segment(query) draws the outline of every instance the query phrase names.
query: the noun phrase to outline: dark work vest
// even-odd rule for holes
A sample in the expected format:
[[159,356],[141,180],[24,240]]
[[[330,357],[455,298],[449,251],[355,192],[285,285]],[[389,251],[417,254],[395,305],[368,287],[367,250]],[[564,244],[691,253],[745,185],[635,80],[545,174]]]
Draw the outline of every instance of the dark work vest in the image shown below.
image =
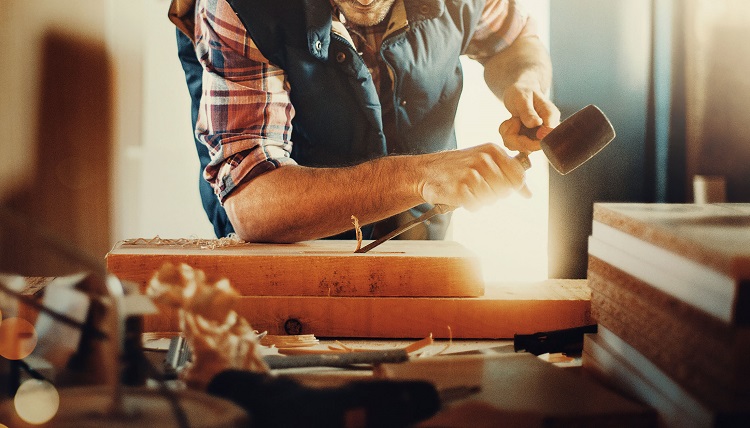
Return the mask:
[[[455,114],[462,88],[462,73],[459,57],[466,50],[486,0],[404,0],[409,26],[383,40],[381,54],[394,74],[393,102],[395,119],[395,137],[386,143],[383,127],[380,102],[368,68],[350,43],[332,31],[332,14],[329,0],[228,0],[262,54],[271,62],[285,71],[291,87],[290,96],[296,113],[293,120],[292,157],[300,165],[316,167],[331,167],[351,165],[390,154],[420,154],[456,148],[454,124]],[[428,239],[443,239],[448,221],[448,217],[430,221]],[[411,210],[413,216],[432,208],[428,203]]]

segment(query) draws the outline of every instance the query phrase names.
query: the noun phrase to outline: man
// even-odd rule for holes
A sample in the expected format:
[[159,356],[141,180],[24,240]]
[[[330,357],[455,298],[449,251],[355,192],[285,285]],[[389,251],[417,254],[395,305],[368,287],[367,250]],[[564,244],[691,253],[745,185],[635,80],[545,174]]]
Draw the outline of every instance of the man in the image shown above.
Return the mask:
[[[358,217],[366,237],[376,238],[438,203],[475,210],[516,190],[526,194],[523,166],[495,144],[487,144],[455,151],[454,116],[462,86],[459,56],[466,53],[484,64],[487,85],[504,103],[513,116],[499,127],[506,148],[521,151],[539,150],[539,142],[520,135],[521,127],[543,126],[540,136],[559,123],[559,111],[547,97],[551,78],[549,55],[534,32],[534,24],[512,0],[264,0],[197,0],[193,15],[179,12],[181,0],[175,0],[171,14],[184,16],[177,26],[193,38],[202,73],[202,91],[196,120],[196,137],[209,148],[210,162],[204,152],[204,175],[224,208],[232,229],[244,240],[258,242],[290,242],[327,237],[351,237],[351,215]],[[448,215],[429,222],[414,239],[443,239],[448,221]],[[182,61],[189,79],[195,68]],[[195,80],[191,88],[196,103],[197,99]],[[219,235],[231,229],[217,227]]]

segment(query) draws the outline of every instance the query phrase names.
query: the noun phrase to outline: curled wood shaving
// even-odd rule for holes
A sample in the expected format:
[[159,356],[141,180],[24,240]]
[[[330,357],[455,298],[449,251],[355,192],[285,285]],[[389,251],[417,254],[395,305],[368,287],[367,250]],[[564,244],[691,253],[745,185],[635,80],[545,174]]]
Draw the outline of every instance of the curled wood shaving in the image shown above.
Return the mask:
[[404,348],[407,353],[412,353],[421,349],[434,343],[433,336],[431,332],[427,337],[411,344]]
[[233,307],[239,295],[225,279],[212,284],[207,282],[204,272],[184,264],[176,266],[166,262],[149,282],[146,292],[157,305],[178,309],[180,326],[192,352],[192,361],[180,375],[189,386],[202,388],[206,386],[213,376],[224,370],[231,368],[267,373],[269,369],[260,354],[257,335],[248,322],[234,311]]
[[357,216],[352,215],[351,218],[353,222],[357,241],[355,252],[359,250],[361,247],[363,237],[362,233]]

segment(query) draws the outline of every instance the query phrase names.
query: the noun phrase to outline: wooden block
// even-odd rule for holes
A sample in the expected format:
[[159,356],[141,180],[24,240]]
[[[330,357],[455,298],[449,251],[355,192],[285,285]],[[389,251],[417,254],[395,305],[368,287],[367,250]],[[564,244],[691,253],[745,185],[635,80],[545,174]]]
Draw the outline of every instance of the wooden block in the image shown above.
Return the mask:
[[399,296],[478,297],[485,292],[478,258],[464,247],[454,241],[417,241],[403,240],[389,241],[367,253],[354,254],[355,243],[351,241],[319,240],[292,244],[239,244],[213,248],[202,248],[196,244],[175,245],[129,244],[119,243],[107,254],[107,268],[121,279],[136,282],[143,288],[163,263],[185,263],[196,269],[204,270],[209,280],[227,278],[239,293],[246,296]]
[[677,381],[696,394],[708,398],[750,394],[750,368],[747,364],[747,357],[750,353],[750,328],[730,326],[631,276],[626,273],[590,256],[589,261],[589,285],[592,290],[592,317],[601,325],[611,330],[648,358]]
[[684,256],[732,276],[750,278],[750,248],[747,244],[750,240],[750,215],[745,204],[738,204],[736,209],[732,204],[658,204],[636,203],[596,203],[594,207],[593,220],[611,226],[640,239]]
[[[436,337],[448,338],[450,326],[453,338],[512,338],[515,333],[526,334],[590,324],[590,294],[585,280],[550,280],[535,283],[511,284],[489,289],[487,295],[475,298],[420,298],[352,297],[258,296],[242,296],[233,308],[250,323],[254,329],[272,334],[313,334],[317,337],[410,338],[422,338],[431,333]],[[145,317],[143,331],[179,331],[178,319],[174,311],[166,311],[158,315]]]
[[634,275],[700,308],[729,323],[750,325],[750,214],[745,204],[649,204],[627,203],[596,203],[594,213],[589,253]]
[[527,353],[487,356],[444,356],[420,359],[401,364],[385,364],[380,368],[378,376],[386,379],[407,380],[425,380],[435,384],[439,390],[454,387],[479,385],[480,389],[478,393],[448,406],[432,418],[419,424],[422,427],[656,427],[656,416],[653,410],[615,393],[577,371],[557,367]]

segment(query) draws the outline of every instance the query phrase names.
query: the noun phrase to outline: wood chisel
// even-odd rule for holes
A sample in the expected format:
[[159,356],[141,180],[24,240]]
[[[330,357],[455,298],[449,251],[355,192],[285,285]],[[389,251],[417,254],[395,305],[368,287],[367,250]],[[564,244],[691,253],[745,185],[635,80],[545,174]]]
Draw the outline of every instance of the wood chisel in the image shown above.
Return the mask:
[[[540,145],[549,162],[558,173],[565,175],[592,158],[615,138],[615,132],[610,121],[599,108],[593,105],[589,105],[572,115],[562,122],[541,139]],[[393,231],[355,251],[355,253],[365,253],[438,214],[443,214],[453,211],[456,207],[437,203],[433,208],[414,219],[402,225]],[[527,171],[531,166],[527,152],[522,152],[514,157]],[[537,132],[540,127],[534,128],[522,128],[522,134],[532,139],[537,139]]]

